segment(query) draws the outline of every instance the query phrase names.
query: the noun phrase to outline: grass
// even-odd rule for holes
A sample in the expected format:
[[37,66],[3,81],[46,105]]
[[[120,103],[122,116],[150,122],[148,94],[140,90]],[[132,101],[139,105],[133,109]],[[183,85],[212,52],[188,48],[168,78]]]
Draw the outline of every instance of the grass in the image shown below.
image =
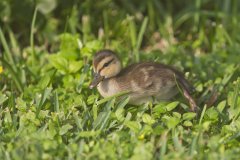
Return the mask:
[[[10,9],[19,5],[19,16],[25,17],[24,21],[19,22],[15,14],[9,14],[4,10],[0,12],[1,21],[0,36],[1,59],[0,69],[0,159],[136,159],[238,159],[240,155],[240,67],[239,62],[240,38],[238,33],[239,29],[239,2],[233,0],[214,3],[208,0],[204,1],[165,2],[152,0],[147,2],[123,2],[106,1],[91,3],[87,0],[82,3],[74,2],[65,5],[63,0],[55,4],[49,4],[44,8],[44,3],[34,5],[26,1],[21,4],[6,2],[0,2],[0,6],[9,5]],[[189,111],[188,103],[180,96],[170,103],[146,104],[136,107],[128,104],[128,97],[119,100],[118,96],[124,93],[103,99],[96,90],[90,90],[88,86],[92,77],[91,61],[95,52],[103,48],[109,48],[117,51],[125,66],[136,61],[155,61],[172,65],[185,72],[187,77],[196,88],[195,96],[200,109],[198,115]],[[25,14],[23,5],[28,6],[32,14]]]

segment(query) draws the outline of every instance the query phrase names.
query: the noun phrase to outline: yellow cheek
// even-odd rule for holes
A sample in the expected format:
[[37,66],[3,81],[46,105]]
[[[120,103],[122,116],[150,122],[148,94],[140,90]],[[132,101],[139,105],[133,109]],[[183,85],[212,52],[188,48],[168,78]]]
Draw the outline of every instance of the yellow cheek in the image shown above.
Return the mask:
[[116,73],[114,72],[116,72],[114,67],[108,67],[104,68],[101,72],[101,75],[107,78],[108,78],[115,75]]

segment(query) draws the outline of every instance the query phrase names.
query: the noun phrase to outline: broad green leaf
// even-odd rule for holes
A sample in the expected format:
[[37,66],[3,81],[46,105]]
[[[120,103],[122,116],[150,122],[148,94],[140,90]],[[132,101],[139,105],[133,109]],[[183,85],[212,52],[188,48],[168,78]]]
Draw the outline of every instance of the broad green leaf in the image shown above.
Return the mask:
[[68,71],[68,61],[63,57],[58,54],[53,54],[55,55],[50,55],[49,58],[50,63],[60,72],[63,74],[66,74]]
[[166,105],[168,106],[165,107],[167,111],[171,111],[177,107],[179,103],[178,101],[174,101],[176,102],[172,102]]
[[153,113],[156,114],[161,114],[166,112],[167,111],[165,107],[167,103],[166,102],[162,102],[158,104],[153,108]]
[[102,41],[96,40],[91,41],[87,42],[83,48],[81,50],[81,55],[84,56],[90,57],[97,51],[103,48],[103,44]]
[[167,125],[169,129],[175,128],[180,122],[180,119],[179,119],[175,117],[170,117],[167,122]]
[[149,125],[144,125],[140,133],[141,135],[150,134],[153,132],[153,128]]
[[123,124],[126,126],[136,133],[140,131],[141,126],[138,122],[134,121],[127,121]]
[[65,33],[60,36],[61,40],[60,51],[59,57],[60,56],[65,59],[68,60],[72,61],[73,60],[77,60],[78,57],[80,57],[79,40],[78,35],[74,35],[67,33]]
[[181,119],[181,114],[177,112],[173,112],[173,114],[172,112],[173,116],[179,119]]
[[59,134],[62,135],[66,134],[69,130],[73,128],[73,126],[69,124],[67,124],[63,125],[60,129]]
[[213,120],[217,120],[218,118],[218,113],[215,108],[211,107],[213,108],[208,108],[210,109],[206,110],[206,115],[207,115],[209,119]]
[[144,123],[146,123],[150,125],[156,122],[155,121],[149,114],[143,114],[142,118]]
[[87,103],[88,105],[92,104],[97,100],[99,96],[94,94],[90,94],[92,95],[88,96]]
[[83,61],[70,61],[69,64],[69,73],[75,73],[80,70],[83,66]]
[[188,113],[184,113],[183,116],[183,120],[192,120],[195,116],[196,118],[196,113],[190,112]]
[[0,93],[0,105],[2,105],[8,98],[5,94]]
[[193,126],[192,122],[187,120],[188,121],[184,121],[183,125],[187,127],[189,127]]
[[203,130],[208,131],[210,126],[212,123],[212,121],[205,121],[204,123],[203,121],[202,127],[203,125]]
[[55,9],[57,5],[56,0],[40,0],[42,1],[38,1],[37,6],[38,9],[41,13],[46,14],[50,13],[51,11]]
[[124,114],[123,116],[124,110],[123,108],[120,108],[116,110],[115,115],[117,119],[117,120],[122,121],[124,120]]
[[224,100],[220,102],[217,107],[218,111],[221,113],[226,106],[226,100]]

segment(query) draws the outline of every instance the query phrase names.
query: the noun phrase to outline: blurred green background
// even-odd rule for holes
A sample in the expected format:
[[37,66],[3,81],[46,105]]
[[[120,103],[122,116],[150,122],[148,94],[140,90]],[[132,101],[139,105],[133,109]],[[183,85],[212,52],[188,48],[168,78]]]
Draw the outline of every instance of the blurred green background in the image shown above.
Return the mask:
[[[30,29],[35,8],[38,8],[37,18],[34,31],[37,35],[35,37],[37,44],[51,44],[54,40],[56,35],[64,32],[77,33],[87,39],[98,36],[99,29],[103,29],[106,35],[103,37],[106,39],[115,39],[119,36],[123,36],[122,42],[128,44],[129,39],[124,39],[127,35],[126,31],[129,21],[134,21],[137,28],[140,28],[141,23],[146,15],[149,19],[149,21],[146,33],[144,36],[144,41],[143,46],[149,44],[152,36],[154,32],[159,32],[163,38],[173,36],[182,41],[201,39],[200,44],[203,44],[203,49],[210,51],[214,48],[211,43],[220,24],[233,40],[239,40],[239,34],[237,34],[239,27],[238,23],[239,19],[239,2],[236,0],[216,0],[212,1],[208,0],[190,0],[180,1],[156,0],[142,1],[134,0],[130,2],[126,0],[119,0],[114,1],[110,0],[96,1],[91,0],[85,1],[70,0],[66,1],[62,0],[24,0],[20,1],[16,0],[2,0],[0,3],[0,23],[4,32],[8,32],[10,30],[14,33],[22,47],[29,45]],[[201,32],[205,35],[209,35],[206,37],[201,37]]]
[[[240,2],[236,0],[132,0],[103,0],[99,1],[89,0],[84,1],[70,0],[0,0],[0,7],[0,142],[0,159],[136,159],[239,159],[240,155],[240,52]],[[108,48],[116,51],[122,60],[124,66],[134,62],[143,61],[156,61],[174,66],[183,72],[196,89],[195,97],[200,109],[199,114],[189,112],[186,101],[180,97],[168,104],[160,103],[156,105],[148,104],[136,107],[127,104],[127,98],[117,103],[114,97],[103,99],[96,90],[90,90],[88,86],[91,80],[91,63],[94,53],[102,48]]]

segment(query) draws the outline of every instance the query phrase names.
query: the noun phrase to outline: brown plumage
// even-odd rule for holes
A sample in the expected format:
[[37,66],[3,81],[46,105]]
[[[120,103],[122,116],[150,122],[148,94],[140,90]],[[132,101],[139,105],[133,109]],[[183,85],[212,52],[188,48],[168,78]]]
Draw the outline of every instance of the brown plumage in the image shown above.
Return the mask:
[[103,50],[96,53],[93,62],[93,67],[95,74],[94,79],[90,85],[90,89],[96,86],[98,90],[103,97],[111,96],[120,92],[127,91],[130,97],[129,103],[137,105],[150,101],[154,102],[170,100],[172,98],[177,94],[179,90],[178,85],[183,91],[184,95],[189,101],[191,106],[191,110],[195,111],[197,106],[191,95],[193,88],[185,78],[183,74],[177,70],[172,67],[163,64],[152,62],[143,62],[131,65],[121,70],[121,64],[118,58],[114,52],[110,50]]

